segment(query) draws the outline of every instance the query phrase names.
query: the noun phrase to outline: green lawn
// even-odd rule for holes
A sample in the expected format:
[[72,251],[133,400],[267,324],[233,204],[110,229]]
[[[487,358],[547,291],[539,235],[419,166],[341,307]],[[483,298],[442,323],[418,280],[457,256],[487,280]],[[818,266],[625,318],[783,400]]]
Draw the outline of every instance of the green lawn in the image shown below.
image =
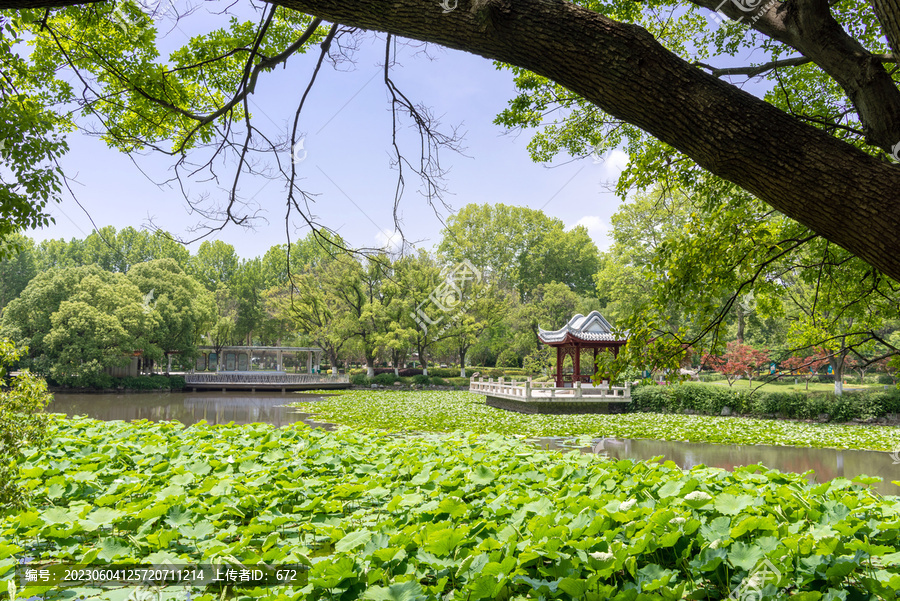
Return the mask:
[[[807,392],[807,387],[806,383],[803,379],[798,378],[796,386],[793,379],[774,382],[760,383],[764,381],[760,379],[754,379],[752,382],[752,387],[757,390],[764,392]],[[871,382],[863,385],[845,383],[844,390],[856,389],[875,390],[884,390],[884,385],[875,383],[875,378],[871,377]],[[808,388],[808,392],[834,392],[834,383],[809,383]],[[745,379],[741,379],[733,383],[732,388],[743,390],[747,390],[750,386],[751,382]],[[709,385],[728,386],[728,382],[724,380],[708,383]]]
[[413,432],[464,432],[478,434],[499,434],[531,437],[552,436],[638,438],[726,444],[764,444],[803,447],[856,449],[891,451],[900,447],[900,427],[840,425],[732,417],[647,413],[634,413],[614,415],[529,415],[506,411],[486,406],[483,396],[465,392],[441,391],[378,391],[366,390],[334,395],[318,401],[294,403],[301,411],[315,415],[319,420],[360,428]]

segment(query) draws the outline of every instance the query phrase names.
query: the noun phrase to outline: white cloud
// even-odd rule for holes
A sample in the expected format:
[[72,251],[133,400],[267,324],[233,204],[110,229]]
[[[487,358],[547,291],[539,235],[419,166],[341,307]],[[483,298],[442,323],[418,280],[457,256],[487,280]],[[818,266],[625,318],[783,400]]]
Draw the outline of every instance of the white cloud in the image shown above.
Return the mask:
[[606,220],[598,216],[592,216],[588,215],[579,219],[570,229],[580,225],[586,228],[590,236],[601,251],[607,250],[611,244],[610,230],[610,226]]
[[626,168],[629,158],[628,154],[623,151],[618,149],[614,149],[599,157],[595,157],[594,162],[602,166],[603,175],[603,179],[610,182],[616,182],[622,171]]
[[401,233],[396,230],[391,230],[383,229],[375,235],[376,248],[382,249],[388,252],[395,253],[399,252],[403,246],[403,239]]

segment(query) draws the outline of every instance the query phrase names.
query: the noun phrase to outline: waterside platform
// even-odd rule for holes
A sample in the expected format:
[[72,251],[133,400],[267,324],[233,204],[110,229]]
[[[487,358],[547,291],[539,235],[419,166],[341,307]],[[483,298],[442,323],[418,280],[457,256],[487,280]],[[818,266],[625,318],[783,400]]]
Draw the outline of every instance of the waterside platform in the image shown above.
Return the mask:
[[533,414],[578,414],[621,413],[631,401],[631,389],[628,383],[623,387],[618,387],[603,385],[595,387],[583,387],[581,382],[575,382],[573,387],[556,387],[554,382],[532,382],[530,377],[523,381],[505,381],[501,377],[497,381],[480,379],[470,381],[470,392],[485,395],[487,405],[505,410]]
[[300,390],[341,389],[350,388],[349,375],[291,374],[281,372],[221,372],[219,373],[198,373],[185,375],[185,388],[195,391],[204,390],[249,390],[250,392],[279,390],[282,392]]

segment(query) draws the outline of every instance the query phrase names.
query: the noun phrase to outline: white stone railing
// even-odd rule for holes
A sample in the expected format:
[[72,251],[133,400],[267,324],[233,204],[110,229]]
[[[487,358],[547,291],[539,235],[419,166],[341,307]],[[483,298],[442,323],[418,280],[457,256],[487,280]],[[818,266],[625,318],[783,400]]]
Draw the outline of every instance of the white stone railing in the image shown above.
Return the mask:
[[247,374],[223,373],[214,373],[188,374],[184,376],[186,384],[219,384],[223,383],[242,384],[265,384],[269,385],[290,384],[342,383],[349,383],[349,376],[343,375],[297,374]]
[[631,388],[629,382],[623,387],[603,385],[591,388],[583,388],[580,382],[575,382],[573,387],[560,388],[555,386],[555,382],[532,382],[530,377],[523,381],[511,380],[505,382],[503,377],[495,381],[492,377],[486,381],[482,378],[470,380],[470,392],[495,396],[525,400],[540,399],[576,399],[631,402]]

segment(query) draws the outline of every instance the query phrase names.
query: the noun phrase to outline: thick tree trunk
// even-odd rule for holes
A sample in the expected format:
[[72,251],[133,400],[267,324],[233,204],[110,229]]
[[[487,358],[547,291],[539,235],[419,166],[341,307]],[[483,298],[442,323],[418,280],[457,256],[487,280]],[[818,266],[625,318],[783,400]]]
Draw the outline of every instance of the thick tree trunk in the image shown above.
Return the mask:
[[636,125],[695,160],[704,169],[738,185],[828,239],[849,250],[897,280],[900,273],[900,167],[875,158],[815,128],[805,125],[773,106],[690,65],[661,46],[647,31],[635,25],[619,23],[569,2],[549,0],[462,0],[457,9],[445,14],[437,1],[432,5],[416,0],[396,0],[388,4],[378,0],[277,0],[277,4],[351,26],[382,31],[462,50],[522,67],[553,80],[579,94],[613,116]]
[[[276,4],[350,26],[387,32],[466,51],[522,67],[551,79],[577,93],[615,117],[639,127],[695,160],[699,166],[741,187],[835,243],[857,255],[890,276],[900,281],[900,166],[881,161],[817,129],[807,126],[775,107],[696,68],[665,49],[647,31],[635,25],[619,23],[570,2],[549,0],[461,0],[457,8],[446,13],[440,3],[406,0],[276,0]],[[832,49],[849,44],[828,20],[826,0],[797,1],[798,16],[786,15],[782,31],[795,34],[808,24],[827,37],[814,49],[803,48],[821,65],[843,57]],[[884,93],[868,95],[863,82],[859,82],[861,97],[850,97],[857,105],[876,106],[882,97],[884,110],[892,114],[894,105]],[[0,0],[0,9],[69,4],[70,0]],[[896,0],[872,0],[895,15]],[[832,76],[854,67],[844,59]]]
[[880,22],[891,47],[895,55],[900,55],[900,0],[870,0],[873,7],[874,11]]
[[334,374],[338,374],[338,362],[337,355],[333,348],[329,346],[327,349],[327,351],[331,365],[331,368]]
[[834,392],[835,396],[841,396],[843,391],[843,374],[845,359],[848,352],[844,345],[844,341],[842,340],[840,351],[830,358],[830,362],[834,377]]
[[423,371],[423,375],[428,376],[427,361],[427,347],[421,344],[417,344],[417,349],[419,357],[419,362],[422,367]]
[[460,377],[465,379],[466,375],[465,366],[466,362],[467,346],[460,345],[458,348],[458,353],[460,365]]

